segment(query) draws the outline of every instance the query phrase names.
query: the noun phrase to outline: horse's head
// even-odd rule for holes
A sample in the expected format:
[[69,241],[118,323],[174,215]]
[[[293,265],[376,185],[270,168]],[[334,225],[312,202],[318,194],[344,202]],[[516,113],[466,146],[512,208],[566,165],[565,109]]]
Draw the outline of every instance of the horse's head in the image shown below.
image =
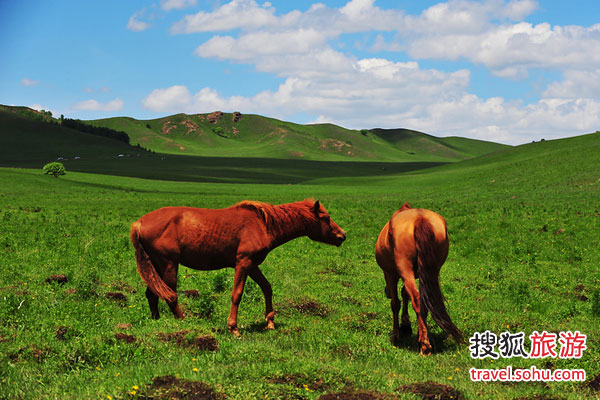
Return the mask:
[[338,226],[330,217],[325,208],[321,205],[319,201],[316,201],[312,207],[312,211],[315,217],[315,223],[312,230],[308,235],[310,239],[328,244],[334,245],[339,247],[346,239],[346,232]]

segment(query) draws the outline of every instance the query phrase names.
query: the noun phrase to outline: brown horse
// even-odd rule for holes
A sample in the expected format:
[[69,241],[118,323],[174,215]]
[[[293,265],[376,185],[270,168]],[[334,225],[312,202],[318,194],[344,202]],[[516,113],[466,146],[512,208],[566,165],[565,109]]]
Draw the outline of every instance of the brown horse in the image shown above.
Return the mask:
[[319,201],[307,199],[300,202],[276,205],[253,201],[243,201],[226,209],[208,209],[185,207],[166,207],[148,213],[131,225],[131,240],[135,249],[138,271],[147,286],[146,294],[153,319],[159,319],[158,298],[165,300],[176,318],[185,318],[178,305],[176,289],[179,264],[198,270],[211,270],[230,267],[235,269],[231,308],[228,320],[229,330],[236,336],[240,335],[237,326],[237,314],[247,276],[251,277],[260,287],[265,297],[267,329],[274,329],[274,317],[271,286],[258,267],[271,250],[297,237],[306,236],[313,240],[338,246],[346,239],[346,234],[330,217]]
[[[413,209],[405,203],[392,217],[380,232],[376,245],[376,259],[385,276],[386,284],[386,295],[391,298],[391,306],[393,314],[393,342],[400,340],[400,334],[407,335],[412,334],[407,305],[409,298],[417,316],[418,328],[418,336],[417,343],[423,356],[430,354],[432,349],[428,336],[426,322],[428,310],[432,313],[433,318],[443,330],[458,342],[462,342],[462,334],[448,316],[438,281],[440,269],[447,257],[449,246],[445,219],[436,213],[425,209]],[[400,277],[403,281],[402,296],[402,325],[398,326],[398,314],[400,307],[397,285]],[[417,289],[416,278],[420,278],[420,297]]]

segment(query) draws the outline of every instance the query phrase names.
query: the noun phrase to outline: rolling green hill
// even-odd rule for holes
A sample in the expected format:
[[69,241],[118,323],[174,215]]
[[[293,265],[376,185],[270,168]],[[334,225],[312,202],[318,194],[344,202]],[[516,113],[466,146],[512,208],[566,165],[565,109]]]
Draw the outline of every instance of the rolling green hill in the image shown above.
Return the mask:
[[209,122],[211,115],[193,115],[179,114],[155,120],[143,121],[122,117],[96,121],[83,121],[92,125],[127,132],[132,144],[137,144],[151,151],[116,140],[83,132],[64,126],[47,114],[24,107],[0,106],[0,167],[41,168],[45,163],[61,159],[68,171],[74,171],[169,180],[217,182],[276,183],[299,183],[314,179],[324,178],[384,176],[427,168],[510,147],[493,143],[461,138],[437,138],[420,132],[404,130],[387,131],[383,130],[361,131],[349,130],[330,124],[300,125],[255,115],[246,115],[234,122],[232,114],[224,114],[214,123]]
[[256,115],[238,115],[238,121],[233,114],[216,112],[211,114],[197,114],[193,115],[179,114],[152,120],[139,120],[123,117],[86,121],[90,124],[127,132],[133,143],[162,153],[226,157],[254,157],[317,160],[393,161],[397,162],[420,161],[453,162],[496,151],[507,146],[495,143],[462,138],[439,138],[412,130],[350,130],[331,124],[301,125]]

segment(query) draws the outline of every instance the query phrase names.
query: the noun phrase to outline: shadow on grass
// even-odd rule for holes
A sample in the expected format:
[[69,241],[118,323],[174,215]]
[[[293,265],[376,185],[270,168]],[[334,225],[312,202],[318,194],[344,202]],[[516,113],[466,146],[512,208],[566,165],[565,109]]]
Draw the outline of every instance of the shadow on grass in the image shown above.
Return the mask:
[[279,330],[285,329],[288,324],[275,321],[275,330],[266,330],[266,322],[261,321],[259,322],[254,322],[248,325],[242,330],[242,334],[247,333],[258,333],[263,334],[265,333],[276,332]]
[[[458,345],[449,338],[447,334],[442,332],[438,333],[433,333],[429,332],[428,336],[433,349],[432,354],[439,354],[448,351],[452,351],[456,349]],[[418,333],[401,336],[399,340],[393,343],[391,342],[396,347],[410,350],[411,352],[420,353],[417,344]],[[392,336],[390,331],[390,341]]]
[[[224,183],[300,184],[316,179],[327,178],[383,176],[417,171],[445,164],[444,162],[381,162],[359,161],[326,161],[287,159],[239,157],[210,157],[152,154],[128,157],[111,157],[103,156],[66,160],[61,161],[69,171],[152,179],[176,181]],[[45,160],[27,160],[16,162],[0,162],[0,166],[26,168],[41,168]]]

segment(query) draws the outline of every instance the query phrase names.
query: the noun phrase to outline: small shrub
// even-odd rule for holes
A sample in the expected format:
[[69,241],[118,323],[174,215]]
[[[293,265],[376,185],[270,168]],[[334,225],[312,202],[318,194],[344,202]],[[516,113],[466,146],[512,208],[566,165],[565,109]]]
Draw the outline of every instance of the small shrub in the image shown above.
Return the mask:
[[225,130],[221,127],[213,127],[212,129],[213,133],[217,134],[217,135],[222,137],[224,138],[228,138],[224,131]]
[[66,175],[66,170],[63,164],[59,162],[51,162],[43,166],[43,170],[45,174],[55,176],[53,177],[57,178],[62,175]]

